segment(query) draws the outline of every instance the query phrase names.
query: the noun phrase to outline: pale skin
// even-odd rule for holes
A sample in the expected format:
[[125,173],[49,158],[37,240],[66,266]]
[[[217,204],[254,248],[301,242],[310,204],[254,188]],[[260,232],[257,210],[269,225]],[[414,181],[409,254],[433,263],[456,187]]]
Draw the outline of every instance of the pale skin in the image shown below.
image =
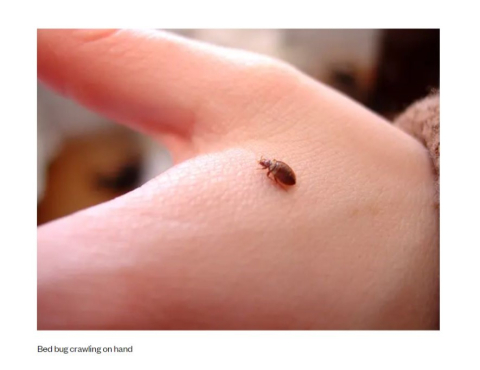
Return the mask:
[[[278,61],[242,52],[205,45],[160,32],[97,30],[42,30],[38,32],[38,77],[52,88],[117,121],[158,138],[171,150],[176,166],[140,188],[120,198],[77,213],[38,228],[38,329],[438,329],[438,211],[435,205],[435,181],[427,150],[418,142],[358,104]],[[287,162],[295,171],[297,183],[284,192],[257,167],[261,155]]]

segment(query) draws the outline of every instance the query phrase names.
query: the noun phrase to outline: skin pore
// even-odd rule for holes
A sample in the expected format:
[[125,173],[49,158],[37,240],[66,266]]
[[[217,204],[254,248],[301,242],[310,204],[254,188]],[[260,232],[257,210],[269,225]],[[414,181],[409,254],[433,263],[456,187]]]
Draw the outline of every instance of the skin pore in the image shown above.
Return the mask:
[[[358,104],[279,61],[248,53],[199,43],[158,31],[96,30],[38,30],[38,77],[47,85],[99,113],[153,136],[169,147],[176,165],[150,182],[124,196],[38,227],[38,329],[438,329],[438,211],[435,207],[435,180],[427,150],[417,141]],[[296,173],[297,183],[285,192],[257,169],[260,156],[286,161]]]

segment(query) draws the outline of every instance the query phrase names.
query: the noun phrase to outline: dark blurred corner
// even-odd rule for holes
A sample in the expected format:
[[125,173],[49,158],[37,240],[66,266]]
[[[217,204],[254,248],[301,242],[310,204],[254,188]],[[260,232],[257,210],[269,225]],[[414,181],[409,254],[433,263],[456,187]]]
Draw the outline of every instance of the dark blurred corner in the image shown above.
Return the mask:
[[82,209],[107,201],[124,194],[138,187],[141,168],[141,149],[136,138],[122,127],[107,129],[65,140],[61,150],[49,167],[47,177],[47,185],[44,196],[37,208],[37,226],[67,215]]
[[399,113],[416,100],[426,96],[433,89],[439,89],[440,63],[440,29],[392,29],[383,31],[381,35],[377,73],[374,87],[367,104],[369,108],[387,117],[391,117]]

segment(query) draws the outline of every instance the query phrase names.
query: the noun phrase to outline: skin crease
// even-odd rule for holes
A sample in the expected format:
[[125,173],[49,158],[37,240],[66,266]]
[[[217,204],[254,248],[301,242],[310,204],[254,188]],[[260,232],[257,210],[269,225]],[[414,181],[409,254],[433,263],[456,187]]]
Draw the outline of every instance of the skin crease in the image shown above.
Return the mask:
[[[435,207],[435,181],[428,153],[421,144],[363,107],[279,61],[239,51],[214,47],[161,32],[100,30],[38,30],[38,76],[44,83],[102,114],[161,139],[172,152],[177,165],[135,191],[104,204],[74,214],[38,228],[38,329],[438,329],[438,211]],[[261,155],[287,162],[296,173],[296,185],[283,190],[256,168]]]

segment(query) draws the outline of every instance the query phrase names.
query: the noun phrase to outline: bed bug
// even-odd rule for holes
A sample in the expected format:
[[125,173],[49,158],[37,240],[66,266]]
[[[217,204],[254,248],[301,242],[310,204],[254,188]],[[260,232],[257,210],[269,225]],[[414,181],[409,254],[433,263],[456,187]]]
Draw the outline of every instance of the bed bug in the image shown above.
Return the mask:
[[280,183],[286,185],[294,185],[296,182],[296,176],[294,172],[291,167],[284,162],[283,161],[279,161],[275,159],[266,159],[262,157],[258,162],[262,167],[261,169],[267,169],[267,176],[268,178],[271,172],[276,183]]

